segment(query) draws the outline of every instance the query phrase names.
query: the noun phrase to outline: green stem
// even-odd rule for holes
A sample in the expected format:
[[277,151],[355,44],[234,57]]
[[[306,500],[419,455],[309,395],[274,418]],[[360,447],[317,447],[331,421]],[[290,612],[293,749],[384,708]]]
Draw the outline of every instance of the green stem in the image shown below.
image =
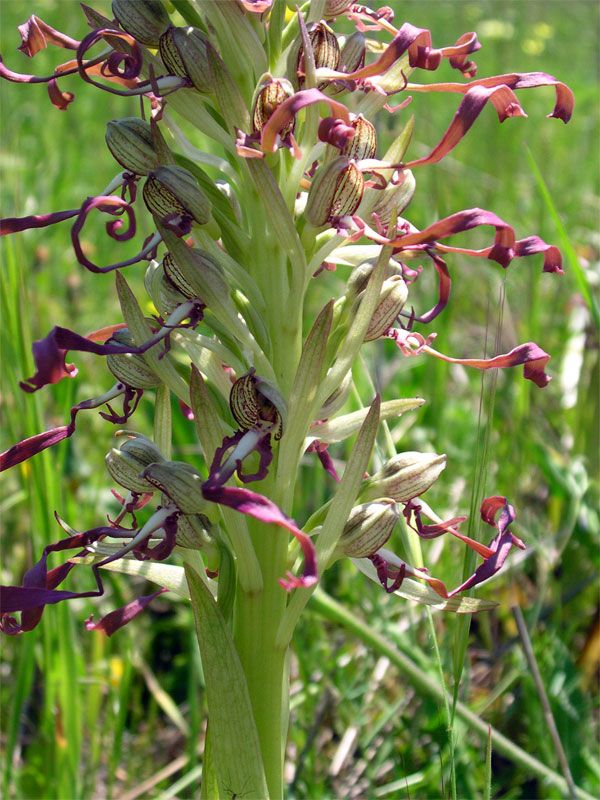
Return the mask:
[[275,643],[278,627],[286,605],[286,594],[277,580],[286,573],[288,552],[288,537],[281,529],[253,520],[249,520],[250,535],[263,573],[264,587],[260,593],[247,593],[239,585],[236,595],[234,626],[234,639],[246,678],[256,725],[258,732],[270,800],[276,800],[283,797],[283,758],[287,731],[284,726],[288,693],[287,685],[286,648],[277,647]]

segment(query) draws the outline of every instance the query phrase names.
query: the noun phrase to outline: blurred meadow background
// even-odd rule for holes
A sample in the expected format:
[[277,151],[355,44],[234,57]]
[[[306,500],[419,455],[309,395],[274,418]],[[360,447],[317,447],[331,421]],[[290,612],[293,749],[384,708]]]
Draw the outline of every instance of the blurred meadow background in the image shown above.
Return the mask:
[[[292,665],[292,705],[287,774],[290,798],[450,798],[450,765],[454,763],[459,798],[561,798],[569,796],[541,767],[562,771],[511,606],[521,607],[543,684],[574,783],[589,796],[598,795],[598,661],[600,646],[597,579],[600,524],[598,508],[598,320],[588,302],[598,289],[599,212],[598,5],[593,1],[395,2],[397,26],[404,20],[431,30],[434,46],[450,45],[465,31],[476,30],[483,47],[475,56],[479,77],[510,72],[545,71],[569,84],[577,100],[571,123],[544,119],[555,103],[551,87],[518,92],[529,119],[516,118],[499,125],[494,110],[487,108],[458,147],[440,164],[416,170],[417,193],[405,216],[420,228],[466,207],[486,207],[514,226],[519,239],[536,233],[563,250],[565,276],[541,274],[541,257],[515,260],[506,272],[494,262],[447,256],[454,287],[449,305],[435,325],[437,349],[453,355],[478,355],[533,340],[551,355],[551,384],[543,390],[523,380],[521,369],[484,375],[424,358],[403,360],[392,342],[370,343],[363,356],[376,362],[377,387],[385,398],[420,396],[427,404],[390,427],[397,449],[448,453],[447,469],[425,499],[444,518],[471,513],[470,534],[489,540],[489,532],[480,530],[476,509],[483,494],[504,494],[518,511],[514,532],[528,544],[526,552],[512,552],[504,570],[476,594],[499,602],[496,610],[467,619],[435,614],[432,625],[421,608],[387,594],[361,576],[349,562],[328,572],[325,588],[336,604],[321,595],[308,609],[298,628]],[[3,797],[24,799],[187,798],[198,796],[204,716],[203,678],[189,604],[167,594],[111,639],[86,631],[83,623],[149,591],[111,573],[103,599],[72,601],[47,608],[37,630],[2,642],[0,703]],[[57,324],[85,333],[121,320],[111,276],[87,274],[71,254],[68,222],[48,229],[17,234],[2,241],[2,450],[24,437],[67,421],[69,406],[107,390],[113,381],[98,358],[75,354],[79,377],[26,396],[17,383],[34,372],[30,344]],[[44,87],[0,83],[1,216],[20,216],[78,207],[86,196],[101,193],[117,169],[103,142],[106,121],[139,113],[136,101],[105,94],[73,78],[61,82],[77,99],[65,113],[51,107]],[[17,583],[48,542],[61,538],[54,511],[80,531],[95,526],[116,510],[103,460],[111,443],[109,426],[94,413],[80,414],[76,436],[2,476],[2,583]],[[88,31],[76,2],[4,0],[0,5],[0,50],[7,67],[45,75],[68,56],[52,48],[30,62],[17,51],[17,26],[33,13],[77,39]],[[417,123],[409,157],[425,155],[438,141],[458,106],[458,96],[417,94],[409,108],[385,119],[379,152],[412,112]],[[463,563],[463,551],[445,538],[423,543],[424,562],[435,575],[456,586]],[[329,496],[331,479],[307,460],[299,487],[300,524]],[[100,222],[90,221],[85,230],[85,246],[97,264],[115,261]],[[173,458],[194,459],[198,452],[192,423],[176,415]],[[316,312],[323,297],[339,294],[347,273],[326,273],[314,294]],[[410,298],[417,308],[430,308],[436,291],[433,276],[422,276]],[[370,402],[374,388],[358,368],[352,402]],[[147,392],[135,420],[136,429],[152,430],[152,400]],[[74,569],[67,588],[91,589],[91,573]],[[414,79],[429,82],[455,79],[447,67]],[[133,286],[143,292],[143,265],[126,271]],[[355,619],[368,621],[371,642],[358,633]],[[454,701],[458,703],[451,736],[446,729]],[[486,744],[488,724],[494,727],[491,756]],[[91,3],[110,17],[108,2]],[[479,247],[476,232],[462,240]]]

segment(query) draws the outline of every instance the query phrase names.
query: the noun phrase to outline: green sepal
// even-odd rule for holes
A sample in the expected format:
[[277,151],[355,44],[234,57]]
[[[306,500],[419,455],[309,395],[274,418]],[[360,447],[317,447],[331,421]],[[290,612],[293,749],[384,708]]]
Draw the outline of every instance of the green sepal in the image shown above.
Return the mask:
[[246,679],[229,628],[210,591],[196,571],[186,562],[185,569],[191,597],[206,686],[206,694],[212,741],[212,750],[219,789],[223,796],[241,794],[248,799],[264,800],[268,794],[257,729],[254,719]]

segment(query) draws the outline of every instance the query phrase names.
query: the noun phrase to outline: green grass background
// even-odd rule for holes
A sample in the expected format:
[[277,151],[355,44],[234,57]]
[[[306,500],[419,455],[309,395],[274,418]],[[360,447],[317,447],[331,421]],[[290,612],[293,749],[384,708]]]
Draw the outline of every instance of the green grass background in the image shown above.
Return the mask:
[[[440,164],[417,171],[417,194],[406,215],[419,227],[466,207],[486,207],[515,226],[519,239],[536,233],[563,248],[566,276],[541,274],[541,257],[515,261],[506,273],[494,263],[448,257],[453,283],[452,302],[436,324],[438,349],[456,355],[474,355],[492,347],[501,313],[503,350],[533,339],[551,354],[552,383],[544,391],[523,381],[519,369],[493,379],[422,359],[401,360],[391,343],[374,343],[364,350],[375,382],[386,398],[419,395],[428,405],[392,429],[399,450],[422,449],[448,453],[447,472],[426,498],[443,516],[469,512],[472,486],[484,480],[487,494],[506,494],[518,511],[516,531],[528,544],[527,558],[513,558],[501,577],[477,593],[500,601],[497,611],[473,619],[458,695],[470,708],[526,751],[553,767],[556,757],[509,606],[522,606],[550,703],[575,782],[593,795],[600,785],[597,744],[599,623],[598,610],[598,336],[581,294],[582,281],[598,293],[598,6],[592,2],[430,2],[397,3],[396,19],[431,29],[435,46],[451,44],[465,31],[476,30],[484,47],[476,56],[480,76],[516,71],[547,71],[572,86],[577,101],[570,125],[545,118],[555,103],[551,87],[518,93],[529,118],[498,123],[493,109],[486,109],[464,141]],[[16,798],[188,798],[197,793],[204,712],[202,672],[187,604],[160,597],[136,622],[111,639],[84,630],[83,619],[102,614],[142,592],[143,586],[112,577],[102,602],[76,601],[48,608],[37,630],[2,642],[0,709],[4,796]],[[292,711],[288,758],[289,797],[432,798],[450,796],[449,767],[452,758],[442,702],[420,689],[384,655],[309,608],[298,629],[292,668]],[[29,345],[57,323],[84,333],[120,320],[111,277],[86,274],[72,256],[67,224],[13,236],[2,241],[2,447],[66,420],[68,407],[109,388],[110,378],[92,357],[76,357],[79,377],[28,396],[16,383],[34,372]],[[0,83],[1,184],[2,217],[77,207],[85,196],[100,193],[116,170],[103,141],[106,120],[136,114],[137,106],[69,78],[62,87],[76,92],[76,102],[64,113],[51,108],[44,87]],[[81,417],[77,436],[2,477],[2,583],[16,582],[46,544],[60,537],[53,510],[81,531],[115,511],[102,461],[109,442],[106,424],[94,413]],[[416,663],[421,673],[439,683],[431,629],[419,609],[379,591],[348,564],[327,573],[326,588],[349,610]],[[485,742],[459,720],[453,728],[458,797],[559,798],[564,795],[500,752],[492,752],[492,794],[486,794]],[[41,0],[35,4],[5,1],[0,6],[0,52],[10,68],[47,75],[65,54],[52,49],[29,61],[17,51],[17,27],[33,11],[54,26],[80,39],[87,30],[77,3]],[[417,118],[411,156],[418,157],[434,147],[455,112],[456,96],[416,95],[410,108]],[[464,631],[454,617],[436,615],[433,625],[449,690]],[[454,586],[461,577],[462,548],[424,542],[425,564]],[[312,463],[302,469],[302,490],[317,506],[333,489]],[[98,224],[85,230],[86,245],[100,263],[115,260]],[[182,419],[175,428],[175,457],[186,458],[193,433]],[[411,299],[422,308],[431,306],[436,287],[424,275]],[[144,399],[135,426],[151,431],[152,406]],[[363,402],[373,394],[365,370],[354,375]],[[91,577],[83,570],[72,572],[69,585],[91,589]],[[552,203],[546,202],[531,159],[540,169]],[[388,116],[381,137],[393,135],[398,119]],[[449,70],[422,79],[453,80]],[[489,441],[484,471],[477,453]],[[551,210],[555,209],[568,239],[566,243]],[[141,271],[126,274],[140,288]]]

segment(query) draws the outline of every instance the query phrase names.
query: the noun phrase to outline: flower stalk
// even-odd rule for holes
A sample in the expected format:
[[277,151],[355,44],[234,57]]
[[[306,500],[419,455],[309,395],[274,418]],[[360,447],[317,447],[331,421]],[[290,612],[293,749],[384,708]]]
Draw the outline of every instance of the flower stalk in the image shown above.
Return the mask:
[[[355,362],[376,352],[381,337],[396,341],[399,358],[423,354],[482,369],[523,365],[525,378],[545,387],[549,355],[531,341],[493,358],[447,356],[431,346],[436,334],[429,326],[450,301],[451,279],[446,260],[457,253],[492,260],[506,270],[513,259],[542,254],[544,272],[562,273],[561,252],[534,235],[519,240],[512,226],[486,209],[455,210],[419,231],[405,215],[418,188],[418,169],[441,161],[473,126],[486,104],[493,104],[501,121],[525,113],[515,92],[551,84],[557,93],[553,116],[567,122],[574,108],[571,90],[551,75],[515,73],[476,80],[472,56],[480,47],[475,34],[463,34],[456,43],[436,49],[430,32],[405,23],[398,29],[388,7],[375,11],[346,0],[314,0],[292,13],[282,0],[243,0],[220,3],[113,0],[113,21],[84,6],[93,31],[78,42],[33,17],[21,29],[24,52],[31,56],[47,43],[76,52],[76,57],[45,77],[16,73],[0,62],[0,78],[21,83],[46,83],[52,104],[65,111],[74,99],[57,86],[72,75],[116,95],[140,95],[143,117],[109,121],[104,138],[120,170],[107,191],[82,199],[79,209],[2,221],[2,235],[74,220],[71,234],[76,261],[92,273],[116,272],[116,292],[123,319],[85,337],[59,326],[33,346],[37,372],[20,385],[29,393],[78,373],[66,354],[85,352],[104,358],[117,386],[72,408],[70,423],[19,442],[0,456],[0,467],[6,470],[73,435],[77,413],[106,404],[105,419],[128,423],[145,392],[156,398],[153,440],[128,427],[118,448],[108,444],[107,477],[117,483],[118,517],[81,534],[60,522],[71,536],[48,546],[18,585],[2,587],[1,630],[13,635],[35,628],[47,604],[103,594],[101,567],[134,572],[135,560],[184,563],[207,680],[210,756],[206,758],[204,796],[215,786],[223,795],[283,798],[283,765],[287,731],[289,650],[298,619],[326,570],[339,558],[349,559],[387,592],[460,614],[489,609],[490,602],[457,596],[498,572],[513,546],[525,547],[509,529],[516,513],[504,496],[485,499],[481,518],[497,532],[487,546],[457,532],[463,517],[427,525],[418,501],[446,468],[446,455],[400,451],[381,464],[375,455],[380,422],[420,406],[421,398],[374,399],[362,409],[346,409]],[[392,549],[400,519],[420,540],[450,534],[475,551],[483,562],[455,590],[418,565],[405,563]],[[408,96],[392,109],[390,99],[410,90],[462,96],[446,133],[426,158],[409,158],[414,119],[405,114]],[[83,253],[82,227],[97,214],[108,215],[106,231],[114,246],[137,237],[137,214],[147,215],[156,230],[134,257],[99,267]],[[202,456],[190,464],[171,450],[171,395],[194,424]],[[303,459],[335,479],[329,500],[309,517],[298,476]],[[112,635],[152,602],[147,596],[89,626]],[[88,593],[58,589],[76,564],[91,563],[98,589]],[[378,158],[377,110],[399,115],[401,134]],[[449,245],[445,239],[481,226],[493,228],[493,241],[480,251]],[[420,310],[418,274],[434,265],[440,296],[432,310]],[[409,84],[419,71],[454,69],[464,82]],[[163,589],[186,594],[165,563],[153,573]],[[142,274],[155,313],[146,317],[147,299],[135,296],[127,276]],[[341,467],[327,448],[356,435],[349,458]],[[62,566],[48,570],[47,555],[71,548],[81,551]],[[337,18],[355,23],[355,33],[340,35]],[[203,152],[187,137],[191,127],[203,134]],[[327,300],[315,318],[313,310],[324,288]],[[388,37],[385,45],[368,36],[373,29]],[[101,42],[102,55],[89,59],[88,50]],[[122,398],[122,414],[107,404]],[[330,274],[339,268],[346,287]]]

